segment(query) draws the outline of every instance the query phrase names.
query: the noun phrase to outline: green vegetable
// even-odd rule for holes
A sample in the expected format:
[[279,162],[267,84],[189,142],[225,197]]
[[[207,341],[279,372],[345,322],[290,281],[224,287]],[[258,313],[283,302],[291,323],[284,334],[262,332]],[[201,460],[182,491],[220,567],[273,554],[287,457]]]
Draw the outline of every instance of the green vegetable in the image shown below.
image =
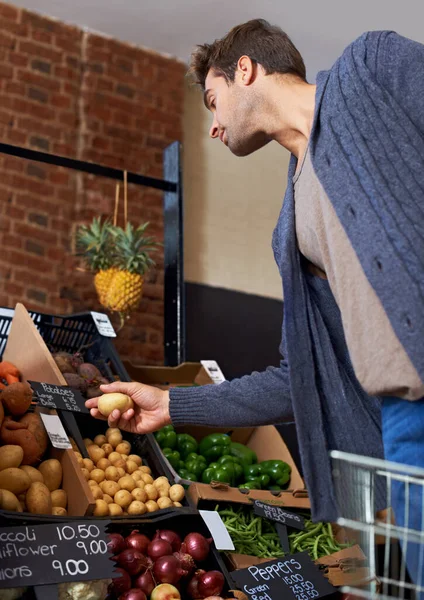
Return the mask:
[[231,455],[239,459],[240,464],[244,467],[252,464],[257,463],[257,457],[256,453],[243,444],[235,442],[231,442],[230,447],[230,451]]
[[241,489],[260,490],[262,486],[261,487],[261,483],[259,479],[251,479],[239,485],[239,489]]
[[190,453],[187,458],[185,462],[185,466],[186,470],[190,472],[195,474],[198,479],[207,467],[206,459],[202,456],[195,453]]
[[[278,535],[273,522],[255,515],[250,506],[242,506],[235,508],[232,504],[222,510],[219,506],[215,508],[219,513],[235,545],[235,552],[265,558],[279,558],[284,556],[284,552],[281,547]],[[327,523],[314,523],[307,517],[310,515],[303,515],[305,519],[305,530],[301,531],[295,530],[289,530],[290,555],[297,552],[307,551],[313,560],[350,546],[352,544],[340,545],[334,540],[331,524]]]
[[262,474],[267,474],[270,478],[271,482],[281,487],[285,486],[290,480],[291,468],[288,464],[283,461],[279,460],[270,460],[266,461],[262,461],[260,464]]
[[231,438],[226,434],[218,433],[214,433],[207,436],[202,439],[199,445],[199,454],[203,455],[208,462],[213,461],[224,455],[230,455],[230,450]]
[[235,479],[236,482],[243,479],[243,468],[241,464],[239,462],[239,458],[228,455],[225,455],[221,457],[217,461],[219,465],[228,464],[232,464],[234,469]]
[[155,437],[158,443],[161,448],[168,448],[175,449],[177,444],[177,435],[173,426],[169,425],[164,427],[155,433]]
[[178,470],[180,463],[180,453],[177,451],[170,448],[164,447],[162,451],[164,455],[175,470]]
[[181,478],[184,479],[195,482],[197,481],[197,478],[195,474],[190,472],[186,469],[182,468],[184,469],[180,469],[178,473]]
[[236,475],[235,464],[231,463],[227,463],[223,464],[214,463],[213,462],[214,466],[211,465],[203,471],[202,478],[202,483],[210,483],[214,481],[225,483],[227,483],[232,486],[234,486],[236,481]]
[[177,449],[180,453],[181,457],[185,460],[190,453],[196,453],[198,448],[197,441],[191,435],[187,434],[177,434]]

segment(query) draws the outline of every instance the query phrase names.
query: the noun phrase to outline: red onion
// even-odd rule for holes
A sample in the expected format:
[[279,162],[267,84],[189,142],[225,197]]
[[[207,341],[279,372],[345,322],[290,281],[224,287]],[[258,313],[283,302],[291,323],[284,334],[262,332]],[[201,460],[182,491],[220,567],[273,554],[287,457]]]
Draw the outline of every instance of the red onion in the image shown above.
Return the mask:
[[153,574],[155,579],[161,583],[168,583],[172,585],[176,584],[181,578],[185,573],[181,568],[178,560],[172,555],[167,556],[162,556],[156,560],[153,569]]
[[147,570],[146,572],[140,575],[135,579],[134,583],[135,587],[139,588],[149,597],[155,587],[155,582],[153,578],[150,570]]
[[150,600],[181,600],[181,595],[177,588],[172,585],[168,584],[159,584],[153,591],[151,595]]
[[114,555],[118,554],[126,548],[125,541],[123,537],[123,536],[118,533],[113,533],[109,534],[108,550]]
[[120,568],[116,568],[115,572],[122,575],[118,577],[113,577],[112,583],[112,587],[114,592],[116,596],[119,596],[127,591],[131,588],[131,579],[128,573],[124,569]]
[[165,540],[171,544],[172,550],[174,552],[179,552],[181,545],[181,539],[179,535],[175,532],[171,530],[157,530],[154,539],[158,539],[159,538]]
[[187,553],[186,549],[186,545],[187,544],[183,543],[179,552],[174,552],[173,554],[179,561],[181,569],[186,572],[186,575],[190,574],[196,566],[193,557]]
[[184,540],[184,545],[185,543],[187,549],[187,553],[191,555],[195,561],[201,562],[205,560],[209,554],[210,546],[213,538],[207,539],[202,535],[198,533],[193,532],[193,533],[188,534]]
[[152,540],[149,545],[147,550],[148,554],[154,561],[163,556],[168,555],[172,555],[172,548],[168,541],[159,538]]
[[130,549],[126,549],[118,555],[117,560],[119,566],[126,570],[129,575],[133,576],[138,574],[142,569],[146,569],[148,566],[147,558],[141,553],[135,550]]
[[139,533],[139,532],[135,530],[128,536],[127,536],[125,540],[126,548],[136,550],[146,555],[148,544],[149,546],[150,540],[148,537],[144,535]]
[[140,589],[133,588],[122,594],[119,598],[119,600],[147,600],[146,594]]
[[194,600],[200,599],[201,597],[198,586],[199,586],[199,577],[205,573],[207,573],[203,570],[198,570],[189,582],[187,586],[187,595]]
[[225,580],[223,574],[219,571],[210,571],[200,575],[198,582],[198,589],[201,594],[201,597],[204,598],[208,596],[219,596],[223,589]]

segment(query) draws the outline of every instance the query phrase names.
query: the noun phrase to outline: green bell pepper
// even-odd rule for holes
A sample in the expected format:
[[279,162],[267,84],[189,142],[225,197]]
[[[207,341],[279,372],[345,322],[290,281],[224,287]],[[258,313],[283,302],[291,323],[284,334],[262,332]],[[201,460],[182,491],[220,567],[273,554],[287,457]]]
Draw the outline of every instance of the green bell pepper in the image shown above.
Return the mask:
[[253,479],[251,480],[246,482],[239,485],[239,489],[261,490],[261,485],[259,480],[257,479]]
[[258,464],[255,464],[249,465],[244,468],[244,475],[246,479],[247,480],[251,480],[257,478],[263,474],[263,470],[261,464],[262,463]]
[[172,424],[164,427],[155,433],[155,437],[158,443],[161,448],[168,448],[175,449],[177,444],[177,435]]
[[220,457],[224,455],[230,455],[230,450],[231,438],[226,434],[218,433],[214,433],[207,436],[202,439],[199,445],[199,453],[205,457],[207,461],[214,461]]
[[178,470],[180,462],[180,453],[177,451],[170,448],[164,447],[162,451],[164,455],[175,470]]
[[221,457],[217,461],[219,465],[224,465],[229,464],[233,465],[234,469],[234,473],[235,479],[236,482],[240,480],[242,478],[243,474],[243,468],[241,464],[239,463],[239,459],[236,457],[229,455],[225,455]]
[[207,467],[206,459],[202,456],[195,453],[190,453],[187,458],[185,462],[185,467],[188,471],[193,473],[199,478],[203,472]]
[[178,473],[181,478],[184,479],[194,482],[198,481],[197,480],[197,478],[195,474],[190,472],[186,469],[180,469]]
[[231,455],[239,459],[240,464],[244,467],[253,464],[257,463],[257,457],[256,453],[243,444],[235,442],[231,442],[230,447],[230,451]]
[[177,434],[177,449],[180,453],[181,457],[185,460],[190,453],[196,453],[198,448],[197,441],[191,435],[187,434]]
[[202,483],[210,483],[214,481],[226,483],[232,486],[235,484],[236,476],[234,466],[236,466],[232,463],[219,464],[215,463],[215,466],[209,466],[203,471],[202,478]]
[[266,461],[262,461],[260,465],[262,469],[262,473],[269,475],[272,484],[276,484],[277,486],[282,487],[286,485],[290,481],[291,468],[288,464],[283,461],[279,460],[270,460]]

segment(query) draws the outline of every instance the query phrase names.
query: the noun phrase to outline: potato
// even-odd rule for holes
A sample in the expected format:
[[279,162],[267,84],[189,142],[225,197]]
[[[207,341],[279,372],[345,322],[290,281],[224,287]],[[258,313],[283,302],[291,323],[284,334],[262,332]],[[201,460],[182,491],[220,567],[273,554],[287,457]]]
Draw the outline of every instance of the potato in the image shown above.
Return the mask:
[[103,499],[107,504],[113,503],[113,498],[109,495],[105,493],[104,492]]
[[91,439],[87,438],[86,437],[83,441],[85,446],[88,448],[89,446],[93,445],[93,441]]
[[109,503],[108,506],[109,515],[112,516],[119,516],[123,514],[123,510],[122,507],[115,503]]
[[105,516],[109,515],[109,512],[108,503],[106,502],[102,499],[97,499],[96,501],[96,505],[94,509],[93,514],[95,516]]
[[113,448],[111,444],[107,443],[106,443],[102,445],[101,448],[105,453],[106,458],[107,457],[113,452]]
[[126,462],[128,459],[128,455],[122,453],[120,454],[122,459]]
[[49,490],[52,491],[59,489],[62,481],[62,476],[63,476],[61,463],[56,459],[49,459],[44,461],[39,465],[38,469],[42,474],[44,478],[44,481]]
[[151,500],[150,500],[145,503],[146,509],[147,507],[147,512],[154,512],[160,509],[158,505],[155,501]]
[[19,468],[23,471],[29,476],[32,482],[36,482],[37,481],[43,483],[44,483],[44,478],[41,472],[40,472],[35,468],[31,466],[27,465],[24,465]]
[[118,445],[115,450],[118,452],[127,456],[130,454],[131,450],[131,444],[127,441],[125,440],[118,444]]
[[179,484],[175,484],[170,487],[169,494],[169,496],[172,501],[176,501],[179,502],[184,498],[185,494],[185,492],[183,486]]
[[138,470],[138,466],[137,465],[134,461],[128,460],[127,459],[126,468],[128,473],[130,474],[134,473]]
[[66,509],[67,505],[67,493],[64,489],[59,489],[52,492],[51,493],[52,506],[55,507],[61,507],[65,509]]
[[169,482],[168,478],[164,476],[159,476],[154,480],[153,485],[155,485],[155,487],[160,487],[164,484],[171,485]]
[[74,451],[74,454],[77,459],[80,458],[82,459],[83,458],[81,453],[78,451]]
[[100,447],[107,442],[107,439],[105,435],[97,435],[94,439],[94,444]]
[[114,451],[109,454],[108,459],[113,466],[115,463],[115,461],[122,460],[122,459],[121,455],[117,452]]
[[118,483],[121,489],[128,490],[130,493],[136,487],[136,483],[130,475],[125,475],[127,476],[121,477],[118,481]]
[[76,457],[77,462],[80,467],[83,468],[84,468],[84,463],[82,458],[80,457]]
[[131,494],[128,490],[123,489],[119,491],[114,495],[114,502],[123,508],[127,508],[133,500],[133,498]]
[[109,436],[114,433],[119,433],[120,435],[120,429],[118,428],[108,428],[105,433],[106,438],[108,439]]
[[141,488],[137,487],[131,493],[133,499],[144,503],[149,499],[145,490]]
[[144,488],[145,491],[149,500],[157,500],[158,496],[159,498],[158,490],[151,484],[146,484]]
[[91,487],[98,487],[97,481],[96,483],[94,480],[89,479],[88,481],[88,485]]
[[38,482],[32,483],[27,492],[25,501],[28,511],[35,514],[46,514],[50,515],[52,512],[52,501],[50,491],[44,483]]
[[4,489],[0,489],[0,509],[10,511],[21,512],[21,506],[19,501],[16,495],[10,491]]
[[0,447],[0,471],[9,468],[16,468],[20,466],[23,459],[24,454],[23,450],[20,446],[8,444]]
[[141,515],[147,512],[147,510],[146,506],[143,502],[135,500],[134,500],[128,507],[127,511],[129,515]]
[[111,465],[110,461],[106,458],[101,458],[97,463],[97,468],[102,470],[104,471]]
[[159,507],[159,509],[164,509],[168,508],[173,507],[173,503],[170,499],[169,497],[160,497],[159,499],[158,497],[157,503]]
[[112,433],[108,438],[108,443],[114,448],[116,448],[122,441],[122,435],[119,431],[118,433]]
[[141,477],[142,481],[146,484],[153,484],[153,478],[150,474],[144,473],[142,473]]
[[126,474],[126,472],[124,468],[118,466],[116,467],[118,472],[119,478],[124,477]]
[[84,458],[83,461],[83,467],[87,469],[90,473],[94,468],[95,466],[92,460],[87,458]]
[[145,466],[140,466],[138,470],[143,473],[146,473],[150,475],[152,472],[150,468],[151,467]]
[[107,494],[113,497],[121,488],[119,484],[117,482],[104,480],[106,481],[101,482],[100,487],[105,495],[106,494]]
[[105,458],[105,454],[104,450],[93,444],[87,448],[90,457],[96,465],[100,459]]
[[11,467],[0,471],[0,489],[4,489],[9,491],[17,495],[26,491],[30,486],[32,482],[30,478],[27,473],[18,468]]
[[83,475],[87,482],[88,481],[90,480],[90,473],[87,468],[82,468],[81,471]]
[[104,471],[98,468],[94,469],[93,469],[90,474],[90,479],[95,481],[98,483],[100,483],[105,479],[105,475]]
[[133,454],[131,454],[128,456],[128,460],[131,460],[136,463],[139,468],[142,464],[142,460],[140,456]]
[[108,466],[105,470],[105,479],[117,482],[120,479],[119,474],[117,468],[114,466]]
[[120,460],[116,460],[113,464],[116,468],[122,468],[126,473],[126,461],[122,459],[118,459]]
[[104,416],[109,417],[113,410],[118,409],[122,413],[128,410],[134,406],[132,399],[128,395],[119,393],[111,393],[107,394],[104,394],[99,398],[98,403],[98,409],[100,413]]
[[103,499],[103,492],[99,486],[97,486],[91,488],[92,493],[95,500],[102,499]]
[[[141,477],[141,473],[137,471],[136,471],[131,474],[132,477],[136,482],[141,481],[142,481]],[[142,483],[144,483],[143,481]]]
[[60,506],[53,506],[52,508],[52,512],[51,514],[55,516],[67,516],[67,510],[64,508]]
[[176,507],[182,507],[183,505],[179,502],[173,502],[173,506]]

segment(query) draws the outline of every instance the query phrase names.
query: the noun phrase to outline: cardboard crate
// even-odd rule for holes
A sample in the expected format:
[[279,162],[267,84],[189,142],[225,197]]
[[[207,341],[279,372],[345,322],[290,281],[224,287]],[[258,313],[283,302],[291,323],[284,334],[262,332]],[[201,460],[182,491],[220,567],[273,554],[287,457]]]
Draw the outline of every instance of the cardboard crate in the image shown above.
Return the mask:
[[[60,385],[67,385],[41,336],[28,312],[22,304],[17,304],[3,355],[3,360],[13,363],[21,372],[23,381],[31,380]],[[63,471],[63,480],[62,487],[68,494],[68,515],[73,516],[81,516],[92,513],[95,503],[90,487],[84,478],[73,451],[69,450],[60,450],[51,448],[50,457],[60,460]],[[6,511],[0,511],[0,515],[16,517],[16,513],[6,513]],[[37,411],[44,410],[52,415],[56,412],[37,408]],[[30,515],[38,518],[41,515]]]
[[213,384],[213,381],[201,363],[195,362],[186,362],[174,367],[136,365],[128,361],[124,361],[124,367],[133,381],[137,381],[163,389],[168,389],[172,387]]

